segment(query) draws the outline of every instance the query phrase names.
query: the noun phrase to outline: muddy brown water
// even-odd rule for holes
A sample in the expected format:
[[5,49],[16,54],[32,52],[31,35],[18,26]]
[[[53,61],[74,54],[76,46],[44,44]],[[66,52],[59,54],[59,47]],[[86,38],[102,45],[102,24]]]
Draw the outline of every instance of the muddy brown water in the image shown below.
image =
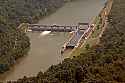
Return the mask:
[[[49,67],[54,64],[57,64],[65,58],[65,56],[61,56],[60,52],[61,48],[64,43],[68,38],[68,33],[60,32],[52,33],[44,32],[46,33],[35,32],[31,32],[26,34],[31,38],[31,48],[29,52],[28,56],[26,56],[18,60],[17,62],[11,70],[0,76],[0,81],[12,80],[16,80],[23,77],[24,75],[27,76],[32,76],[36,75],[39,71],[44,71]],[[91,19],[93,17],[97,15],[98,15],[99,11],[103,8],[106,1],[107,0],[79,0],[69,3],[67,3],[64,7],[60,8],[60,9],[51,15],[39,21],[39,24],[52,24],[69,25],[75,25],[79,22],[89,22]]]

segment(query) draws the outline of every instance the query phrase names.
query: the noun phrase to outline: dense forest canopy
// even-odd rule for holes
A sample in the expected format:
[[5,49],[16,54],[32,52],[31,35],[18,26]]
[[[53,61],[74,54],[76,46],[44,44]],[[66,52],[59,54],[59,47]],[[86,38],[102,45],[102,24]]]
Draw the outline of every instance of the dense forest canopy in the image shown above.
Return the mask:
[[57,65],[53,65],[45,72],[39,72],[37,76],[28,78],[26,76],[22,79],[17,80],[19,81],[13,82],[7,82],[10,83],[125,83],[125,32],[124,34],[125,30],[125,0],[113,0],[113,5],[110,13],[108,17],[108,23],[109,23],[100,40],[100,42],[98,45],[94,46],[87,51],[86,53],[82,53],[78,56],[73,58],[73,59],[68,58],[66,59],[61,63]]
[[67,1],[71,1],[69,0],[0,0],[0,73],[2,73],[7,70],[8,70],[11,65],[15,63],[16,59],[17,59],[22,56],[26,55],[30,47],[30,44],[29,39],[24,32],[17,28],[21,23],[34,23],[36,22],[43,17],[48,15],[53,12],[57,10],[56,9],[62,6]]
[[63,5],[64,1],[65,0],[1,0],[0,3],[0,10],[1,10],[0,14],[3,18],[7,19],[7,23],[15,25],[15,24],[19,24],[23,22],[31,22],[29,23],[35,22],[39,19],[41,19],[39,18],[48,14]]

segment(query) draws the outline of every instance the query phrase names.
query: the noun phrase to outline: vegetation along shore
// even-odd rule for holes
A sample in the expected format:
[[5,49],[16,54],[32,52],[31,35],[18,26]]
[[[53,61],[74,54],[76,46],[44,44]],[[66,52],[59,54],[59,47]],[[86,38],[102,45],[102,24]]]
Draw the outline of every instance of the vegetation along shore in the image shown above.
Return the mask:
[[[78,55],[77,53],[75,54],[76,56],[71,59],[72,58],[68,58],[66,59],[62,62],[57,65],[53,65],[45,72],[40,72],[36,75],[38,76],[30,77],[23,76],[25,77],[14,82],[7,82],[10,83],[125,83],[125,41],[125,32],[124,34],[125,28],[125,23],[124,25],[125,19],[125,0],[113,0],[113,2],[111,10],[104,22],[106,21],[107,24],[106,25],[105,29],[101,35],[99,41],[99,43],[95,45],[92,45],[90,48],[86,47],[88,49],[84,52],[85,51],[81,51]],[[103,27],[105,26],[100,26]]]
[[11,66],[15,63],[17,59],[27,54],[30,48],[30,40],[23,31],[18,28],[17,27],[22,23],[35,23],[42,18],[54,12],[59,8],[63,6],[67,1],[72,1],[70,0],[1,0],[0,3],[0,73],[2,73],[10,69],[10,65]]

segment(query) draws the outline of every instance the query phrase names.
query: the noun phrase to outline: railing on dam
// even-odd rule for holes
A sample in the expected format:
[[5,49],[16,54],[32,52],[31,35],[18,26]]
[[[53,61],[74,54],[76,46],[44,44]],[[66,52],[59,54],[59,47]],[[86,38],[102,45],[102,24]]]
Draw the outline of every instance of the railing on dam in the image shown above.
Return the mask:
[[48,25],[34,24],[28,24],[27,32],[28,31],[47,31],[60,32],[67,32],[76,31],[78,29],[83,30],[86,28],[82,26],[87,25],[89,24],[87,23],[78,23],[78,25],[54,25],[56,24],[52,25]]
[[80,41],[83,36],[83,34],[85,34],[89,28],[90,24],[89,26],[89,23],[77,23],[79,24],[74,26],[72,25],[67,25],[69,26],[65,25],[48,25],[34,24],[27,24],[27,28],[25,28],[25,31],[45,31],[60,32],[73,32],[72,36],[70,37],[68,41],[64,44],[63,48],[64,50],[68,48],[73,48],[78,46]]
[[34,31],[47,31],[60,32],[69,32],[74,31],[79,27],[77,26],[70,26],[56,25],[47,25],[33,24],[29,24],[28,27],[29,30]]

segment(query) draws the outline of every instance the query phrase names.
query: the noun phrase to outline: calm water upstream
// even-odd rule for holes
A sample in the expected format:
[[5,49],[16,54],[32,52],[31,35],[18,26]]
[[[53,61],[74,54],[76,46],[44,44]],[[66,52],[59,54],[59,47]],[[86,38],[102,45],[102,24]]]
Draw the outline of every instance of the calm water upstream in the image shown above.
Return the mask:
[[[18,60],[14,67],[9,71],[7,72],[3,75],[0,78],[1,81],[10,80],[15,80],[19,78],[22,78],[24,75],[29,76],[36,75],[41,69],[41,71],[45,71],[50,65],[59,63],[65,56],[62,57],[60,53],[60,50],[65,41],[66,41],[68,37],[68,33],[51,33],[47,34],[48,32],[46,33],[42,33],[36,32],[34,33],[28,33],[27,35],[30,37],[31,41],[31,49],[28,56],[21,58],[23,59]],[[50,24],[73,25],[77,24],[79,22],[88,22],[92,17],[97,15],[104,5],[104,4],[106,0],[76,0],[76,1],[69,3],[67,3],[64,7],[60,8],[57,12],[49,16],[44,19],[39,21],[39,24]]]

